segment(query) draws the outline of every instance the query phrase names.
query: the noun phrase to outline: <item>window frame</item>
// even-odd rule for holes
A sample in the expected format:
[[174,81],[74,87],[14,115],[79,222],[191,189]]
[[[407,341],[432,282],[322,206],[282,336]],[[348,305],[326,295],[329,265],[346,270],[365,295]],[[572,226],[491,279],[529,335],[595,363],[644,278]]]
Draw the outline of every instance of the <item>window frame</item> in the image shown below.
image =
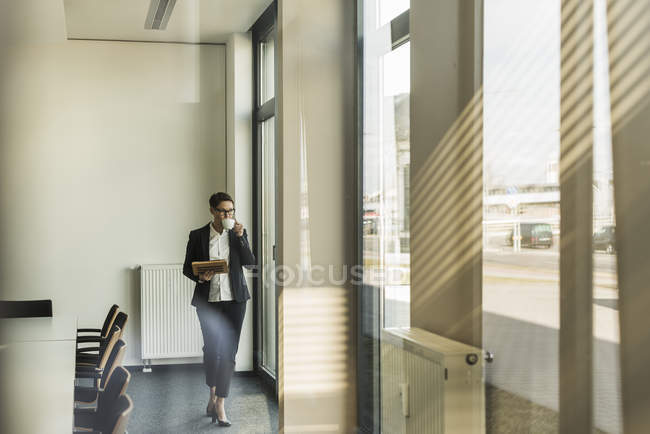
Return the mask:
[[[359,432],[381,432],[381,411],[380,394],[381,386],[379,345],[369,349],[362,345],[368,326],[363,320],[371,318],[372,338],[379,342],[380,332],[383,326],[384,293],[376,294],[372,290],[368,291],[363,282],[363,250],[364,224],[363,220],[364,206],[363,202],[364,186],[363,182],[364,176],[364,87],[364,0],[356,0],[356,47],[355,60],[356,114],[355,125],[356,131],[355,164],[356,200],[357,206],[355,212],[356,229],[355,246],[355,264],[361,271],[359,275],[360,282],[356,286],[356,357],[356,383],[359,399],[357,399],[357,416]],[[391,52],[410,41],[410,8],[392,19],[389,24],[391,35]],[[372,387],[370,399],[364,401],[369,394],[363,389]],[[367,358],[372,358],[371,366],[366,365]],[[364,378],[370,371],[370,378]],[[376,378],[372,377],[376,372]],[[367,308],[371,311],[363,310]]]
[[[274,0],[260,16],[249,30],[252,36],[252,57],[253,74],[252,105],[253,109],[252,118],[253,174],[253,244],[258,262],[258,267],[253,279],[253,284],[255,297],[253,301],[253,369],[262,379],[264,383],[272,389],[276,397],[278,393],[277,371],[278,365],[278,292],[276,283],[275,300],[275,362],[276,370],[275,375],[263,365],[263,336],[262,332],[264,327],[263,315],[263,297],[258,296],[261,292],[261,264],[263,251],[261,242],[262,216],[261,206],[262,202],[262,128],[263,122],[275,116],[277,112],[276,97],[278,89],[277,70],[277,0]],[[261,93],[261,80],[262,76],[260,56],[260,43],[273,39],[275,43],[274,56],[274,97],[260,105]],[[274,145],[277,153],[277,125],[274,126],[275,136]],[[277,164],[274,172],[275,180],[277,186]],[[275,219],[277,235],[277,207]],[[275,200],[277,204],[277,188]]]

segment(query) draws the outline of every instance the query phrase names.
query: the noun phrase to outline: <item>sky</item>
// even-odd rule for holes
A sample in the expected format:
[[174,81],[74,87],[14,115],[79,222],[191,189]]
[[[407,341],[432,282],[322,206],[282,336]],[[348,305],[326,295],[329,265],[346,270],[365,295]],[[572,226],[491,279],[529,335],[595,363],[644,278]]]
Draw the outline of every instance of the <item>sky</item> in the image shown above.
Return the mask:
[[[486,185],[513,185],[538,184],[556,181],[547,177],[547,164],[558,161],[560,144],[560,0],[486,0],[484,6],[484,62],[483,66],[484,116],[484,164]],[[607,63],[607,42],[605,28],[605,0],[595,0],[595,27],[596,31],[595,62],[595,142],[596,172],[611,173],[611,144]],[[382,82],[377,89],[385,97],[410,92],[410,45],[406,44],[384,55],[380,63],[382,70]],[[409,0],[378,0],[380,6],[377,18],[381,25],[408,9]],[[377,176],[366,177],[366,192],[377,190]],[[377,172],[379,162],[366,160],[366,171]],[[370,149],[366,156],[375,156]]]

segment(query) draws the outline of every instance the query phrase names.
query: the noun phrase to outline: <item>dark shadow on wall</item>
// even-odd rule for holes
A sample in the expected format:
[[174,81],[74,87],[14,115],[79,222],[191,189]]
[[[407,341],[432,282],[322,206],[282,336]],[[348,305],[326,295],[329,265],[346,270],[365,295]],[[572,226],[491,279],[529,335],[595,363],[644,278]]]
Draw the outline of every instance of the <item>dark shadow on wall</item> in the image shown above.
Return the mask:
[[141,319],[140,315],[141,311],[141,269],[138,265],[137,267],[129,268],[124,269],[124,280],[125,286],[129,299],[130,311],[126,312],[129,316],[128,328],[130,329],[128,334],[131,338],[131,342],[127,342],[127,353],[129,358],[134,358],[138,360],[142,360],[141,344],[140,340],[141,332]]

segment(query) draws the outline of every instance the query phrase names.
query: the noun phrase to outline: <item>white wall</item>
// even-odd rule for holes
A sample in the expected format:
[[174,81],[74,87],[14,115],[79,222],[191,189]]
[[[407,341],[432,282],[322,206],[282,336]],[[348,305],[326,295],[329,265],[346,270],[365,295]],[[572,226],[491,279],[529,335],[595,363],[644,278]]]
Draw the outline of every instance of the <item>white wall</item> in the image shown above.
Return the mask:
[[[252,175],[252,161],[253,156],[252,145],[252,46],[251,35],[247,33],[237,33],[230,36],[227,43],[227,71],[226,75],[227,89],[227,154],[228,174],[227,185],[228,191],[235,201],[236,213],[236,219],[246,227],[251,245],[254,251],[252,225],[253,221],[252,206],[253,202],[252,191],[253,182]],[[253,280],[250,272],[245,269],[248,287],[252,297],[249,301],[241,333],[236,366],[237,370],[253,370],[253,301],[256,295],[253,289]]]
[[131,315],[126,334],[128,345],[126,364],[140,364],[139,291],[137,265],[147,263],[182,263],[189,230],[209,222],[208,201],[210,193],[226,189],[225,78],[225,47],[172,44],[65,41],[62,2],[2,2],[0,17],[0,96],[0,290],[5,298],[52,298],[55,314],[78,314],[80,326],[97,326],[113,302]]

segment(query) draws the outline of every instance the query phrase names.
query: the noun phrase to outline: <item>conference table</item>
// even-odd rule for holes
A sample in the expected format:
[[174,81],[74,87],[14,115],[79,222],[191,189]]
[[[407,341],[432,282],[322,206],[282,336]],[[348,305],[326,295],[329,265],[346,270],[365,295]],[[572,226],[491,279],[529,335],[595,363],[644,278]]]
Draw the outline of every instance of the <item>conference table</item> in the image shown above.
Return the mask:
[[57,316],[49,318],[28,318],[0,319],[0,433],[69,433],[73,431],[74,415],[74,391],[77,318],[72,316]]

